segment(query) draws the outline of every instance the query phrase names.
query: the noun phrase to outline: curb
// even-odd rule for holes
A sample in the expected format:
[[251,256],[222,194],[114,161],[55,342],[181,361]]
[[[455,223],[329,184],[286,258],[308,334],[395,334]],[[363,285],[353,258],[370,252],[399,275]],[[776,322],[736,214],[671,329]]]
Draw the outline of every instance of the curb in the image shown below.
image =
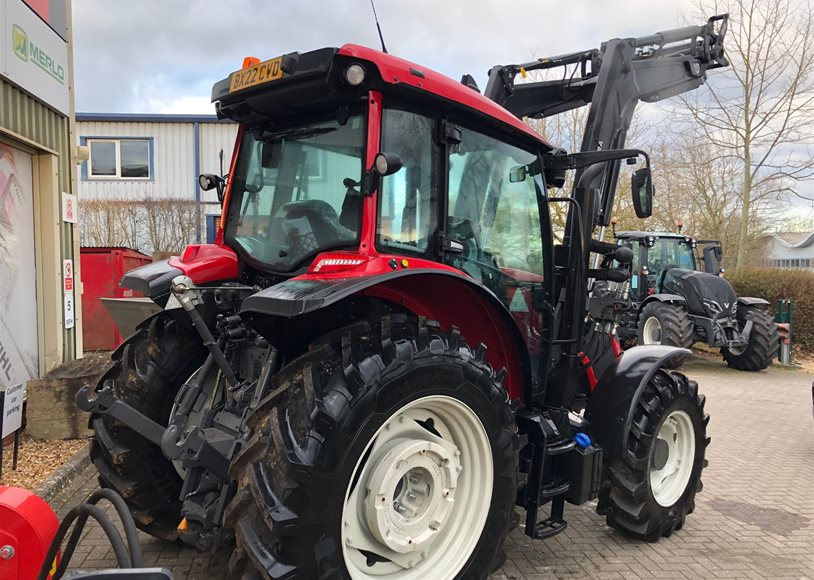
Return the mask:
[[65,489],[77,475],[90,465],[89,447],[85,447],[77,452],[63,465],[48,477],[33,490],[34,493],[49,503]]

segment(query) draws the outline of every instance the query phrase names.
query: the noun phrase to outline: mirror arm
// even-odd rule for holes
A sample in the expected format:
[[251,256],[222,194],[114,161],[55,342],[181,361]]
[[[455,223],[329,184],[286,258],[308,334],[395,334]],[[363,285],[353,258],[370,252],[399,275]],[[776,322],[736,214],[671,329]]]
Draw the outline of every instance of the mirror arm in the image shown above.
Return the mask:
[[379,173],[372,169],[365,172],[360,182],[360,191],[363,196],[368,196],[378,189],[381,181]]

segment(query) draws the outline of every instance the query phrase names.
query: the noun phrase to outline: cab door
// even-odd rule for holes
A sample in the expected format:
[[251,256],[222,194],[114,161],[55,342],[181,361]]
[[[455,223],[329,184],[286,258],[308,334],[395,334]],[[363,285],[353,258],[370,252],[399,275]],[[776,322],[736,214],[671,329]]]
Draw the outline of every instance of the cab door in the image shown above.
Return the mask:
[[535,153],[460,124],[460,143],[448,145],[446,157],[447,184],[445,236],[463,247],[462,251],[444,253],[444,261],[468,274],[488,288],[503,302],[523,335],[531,361],[533,380],[532,392],[539,391],[540,360],[547,360],[549,341],[546,334],[546,309],[540,307],[551,293],[547,286],[553,277],[549,275],[551,248],[551,238],[545,190],[539,175],[533,175],[537,157]]

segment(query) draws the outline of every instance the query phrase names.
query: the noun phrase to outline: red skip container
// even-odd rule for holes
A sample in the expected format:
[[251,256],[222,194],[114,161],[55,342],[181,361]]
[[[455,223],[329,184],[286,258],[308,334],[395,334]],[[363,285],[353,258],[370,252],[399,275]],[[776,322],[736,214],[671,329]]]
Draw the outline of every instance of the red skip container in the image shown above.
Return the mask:
[[141,293],[120,287],[119,282],[123,275],[130,270],[152,262],[151,257],[131,249],[119,247],[81,247],[82,311],[83,348],[86,352],[102,350],[113,350],[121,343],[122,337],[101,298],[128,298],[142,296]]

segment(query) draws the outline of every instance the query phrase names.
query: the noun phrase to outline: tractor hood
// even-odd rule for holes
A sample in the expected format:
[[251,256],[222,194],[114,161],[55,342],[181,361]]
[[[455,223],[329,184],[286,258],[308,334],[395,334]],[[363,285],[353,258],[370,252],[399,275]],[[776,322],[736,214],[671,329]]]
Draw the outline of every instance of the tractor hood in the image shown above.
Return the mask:
[[685,298],[687,307],[690,313],[711,318],[726,318],[736,316],[737,300],[735,291],[727,280],[719,276],[692,270],[673,268],[666,272],[664,282],[662,286],[662,292],[678,294]]

